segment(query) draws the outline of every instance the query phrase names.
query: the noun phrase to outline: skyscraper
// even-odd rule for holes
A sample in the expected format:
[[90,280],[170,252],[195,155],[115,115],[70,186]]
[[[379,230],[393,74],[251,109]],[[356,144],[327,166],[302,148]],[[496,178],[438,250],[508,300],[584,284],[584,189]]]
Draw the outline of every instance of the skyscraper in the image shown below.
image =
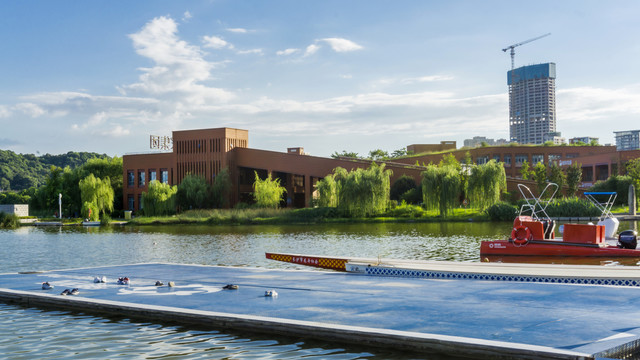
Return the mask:
[[549,140],[554,141],[559,138],[556,128],[555,89],[556,67],[555,62],[521,67],[508,72],[510,141],[522,144],[541,144]]

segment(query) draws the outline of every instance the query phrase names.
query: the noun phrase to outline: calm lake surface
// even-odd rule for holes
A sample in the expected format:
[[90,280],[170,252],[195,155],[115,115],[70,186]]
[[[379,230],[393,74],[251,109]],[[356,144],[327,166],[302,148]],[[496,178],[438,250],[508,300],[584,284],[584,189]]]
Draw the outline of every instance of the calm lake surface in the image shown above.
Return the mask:
[[[479,261],[480,241],[506,237],[512,227],[509,223],[468,223],[363,224],[262,226],[178,226],[110,227],[23,227],[17,230],[0,230],[0,273],[154,262],[295,269],[301,266],[264,259],[264,252],[284,252],[322,255],[434,260]],[[148,323],[125,319],[98,317],[84,314],[19,307],[0,304],[0,355],[10,359],[89,359],[93,358],[146,359],[296,359],[303,358],[332,359],[407,359],[416,358],[443,359],[435,356],[427,357],[404,353],[401,349],[374,349],[298,339],[185,327],[168,324]]]

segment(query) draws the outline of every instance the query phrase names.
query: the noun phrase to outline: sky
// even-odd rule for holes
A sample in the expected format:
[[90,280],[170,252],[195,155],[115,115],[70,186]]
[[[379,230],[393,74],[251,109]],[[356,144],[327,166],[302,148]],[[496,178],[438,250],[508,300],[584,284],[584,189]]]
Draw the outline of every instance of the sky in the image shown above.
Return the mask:
[[73,151],[99,152],[114,156],[149,151],[149,135],[171,136],[173,130],[227,127],[249,130],[249,147],[284,152],[289,147],[303,147],[310,155],[325,156],[345,150],[363,155],[378,148],[390,153],[411,144],[427,144],[454,139],[462,147],[464,139],[480,136],[494,139],[509,138],[507,72],[510,68],[510,55],[502,48],[548,33],[552,35],[515,48],[515,67],[546,62],[556,62],[557,129],[566,138],[589,136],[600,138],[600,143],[615,143],[614,131],[640,130],[640,2],[619,0],[610,2],[582,0],[521,2],[501,1],[253,0],[211,0],[189,1],[148,0],[132,1],[32,1],[1,1],[0,44],[0,149],[33,154],[58,154]]

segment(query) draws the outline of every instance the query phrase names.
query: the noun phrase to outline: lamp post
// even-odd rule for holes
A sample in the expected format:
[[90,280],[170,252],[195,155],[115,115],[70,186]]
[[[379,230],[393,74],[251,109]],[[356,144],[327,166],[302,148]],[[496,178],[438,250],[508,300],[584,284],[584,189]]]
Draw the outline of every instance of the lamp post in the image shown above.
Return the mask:
[[62,219],[62,213],[61,209],[62,201],[62,195],[63,194],[59,193],[59,217],[61,221]]

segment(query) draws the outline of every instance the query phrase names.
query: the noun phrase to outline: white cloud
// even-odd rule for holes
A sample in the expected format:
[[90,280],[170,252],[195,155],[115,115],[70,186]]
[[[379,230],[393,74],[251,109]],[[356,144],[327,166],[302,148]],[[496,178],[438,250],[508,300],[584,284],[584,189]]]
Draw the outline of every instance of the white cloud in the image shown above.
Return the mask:
[[110,130],[106,130],[101,132],[101,135],[106,136],[113,137],[117,137],[126,136],[130,135],[130,131],[127,129],[125,129],[121,126],[119,125]]
[[23,113],[33,118],[36,118],[44,115],[48,112],[39,105],[34,103],[19,103],[14,106],[14,109]]
[[640,129],[639,121],[640,115],[640,84],[613,89],[590,87],[582,87],[558,90],[556,103],[557,113],[557,127],[564,137],[568,138],[580,136],[589,136],[600,137],[600,143],[614,143],[613,131],[635,130]]
[[304,56],[309,56],[315,54],[320,48],[320,46],[313,44],[312,44],[308,46],[305,51]]
[[11,112],[8,107],[1,105],[0,106],[0,118],[6,118],[10,116],[11,116]]
[[405,79],[405,82],[414,82],[412,81],[419,82],[430,82],[445,81],[454,79],[454,77],[453,76],[443,75],[431,75],[429,76],[424,76],[416,78],[410,79]]
[[191,13],[189,11],[185,11],[183,15],[182,20],[185,22],[189,21],[192,17]]
[[230,32],[237,33],[247,33],[248,31],[247,29],[241,28],[227,28],[226,30]]
[[215,36],[204,36],[203,39],[204,46],[205,48],[209,48],[220,49],[229,46],[229,43],[223,39],[219,37]]
[[299,52],[301,50],[299,49],[293,48],[289,48],[284,50],[278,51],[275,53],[279,56],[288,56]]
[[165,17],[158,17],[149,22],[137,33],[130,35],[137,53],[155,62],[155,67],[139,69],[143,72],[138,83],[120,87],[126,95],[129,92],[138,93],[148,96],[160,97],[164,100],[180,104],[200,105],[205,103],[230,101],[235,95],[225,90],[206,86],[200,83],[211,79],[211,71],[216,65],[205,60],[199,47],[188,44],[177,36],[177,25],[173,19]]
[[263,50],[261,49],[251,49],[249,50],[238,50],[237,53],[242,55],[247,54],[254,54],[263,55]]
[[348,52],[355,51],[363,49],[363,47],[350,40],[342,38],[326,38],[319,40],[328,44],[334,51],[339,52]]

